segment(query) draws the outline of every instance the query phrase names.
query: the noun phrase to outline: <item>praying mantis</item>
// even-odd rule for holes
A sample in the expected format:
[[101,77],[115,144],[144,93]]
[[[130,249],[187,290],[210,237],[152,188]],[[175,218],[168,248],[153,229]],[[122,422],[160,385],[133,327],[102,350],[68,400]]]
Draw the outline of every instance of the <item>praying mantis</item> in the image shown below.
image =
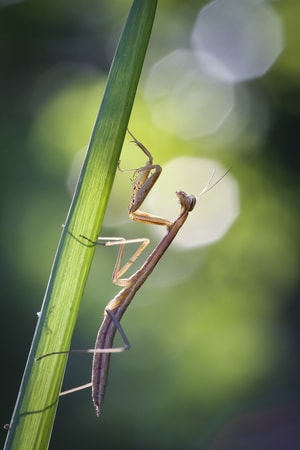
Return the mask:
[[[100,238],[96,242],[83,235],[79,236],[93,245],[119,245],[119,252],[113,272],[112,280],[117,285],[122,287],[121,291],[106,305],[103,320],[98,332],[94,348],[83,352],[93,353],[92,376],[91,382],[79,387],[63,392],[59,395],[63,395],[92,386],[92,397],[97,416],[100,414],[107,384],[109,366],[111,353],[121,352],[131,347],[120,324],[121,319],[137,292],[152,272],[168,248],[187,219],[189,214],[195,208],[196,200],[195,195],[189,195],[182,191],[177,191],[176,195],[180,205],[180,211],[175,221],[170,221],[162,217],[141,211],[140,207],[160,175],[162,170],[161,166],[153,163],[153,157],[147,148],[135,138],[133,134],[128,130],[134,142],[148,158],[146,164],[134,171],[135,176],[131,199],[129,205],[129,216],[132,220],[144,223],[153,224],[166,227],[166,233],[142,265],[134,274],[127,278],[121,278],[146,247],[149,243],[149,239],[141,238],[127,240],[123,238]],[[133,242],[141,244],[129,260],[121,267],[122,256],[126,245]],[[124,347],[113,347],[113,342],[117,329],[124,342]],[[228,170],[217,182],[211,185],[212,176],[200,195],[211,189],[226,175]],[[55,352],[40,356],[37,360],[50,355],[68,352]],[[81,353],[84,350],[76,350]]]

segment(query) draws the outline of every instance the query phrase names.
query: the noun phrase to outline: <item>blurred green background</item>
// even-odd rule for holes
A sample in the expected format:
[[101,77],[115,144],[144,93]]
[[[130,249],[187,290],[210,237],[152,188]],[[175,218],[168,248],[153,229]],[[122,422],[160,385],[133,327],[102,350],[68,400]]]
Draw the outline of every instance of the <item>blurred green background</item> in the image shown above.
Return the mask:
[[[131,130],[152,152],[156,162],[165,165],[175,157],[201,157],[219,162],[225,169],[232,166],[230,177],[239,185],[240,214],[224,237],[213,245],[186,249],[174,246],[139,293],[122,321],[132,346],[131,352],[113,356],[102,417],[96,419],[89,390],[61,398],[50,447],[54,449],[110,448],[147,449],[225,449],[296,448],[300,439],[299,338],[299,190],[300,38],[299,29],[300,3],[290,0],[265,3],[282,30],[282,48],[262,75],[229,84],[233,106],[214,132],[185,137],[185,120],[203,123],[204,115],[198,117],[186,101],[190,118],[173,91],[165,96],[173,101],[180,125],[165,113],[163,102],[151,100],[150,83],[157,71],[157,63],[179,49],[191,51],[190,38],[198,12],[208,1],[172,1],[159,4],[148,55],[130,124]],[[1,205],[1,297],[2,386],[1,419],[3,424],[10,420],[54,255],[70,202],[76,161],[81,160],[88,143],[115,48],[130,5],[130,1],[90,1],[12,2],[0,2],[1,81],[0,85]],[[72,345],[74,349],[92,347],[105,305],[118,290],[110,281],[117,249],[101,248],[96,254]],[[130,174],[118,173],[102,236],[151,237],[154,245],[157,239],[150,228],[130,222],[127,216],[127,206],[130,193]],[[65,382],[67,388],[87,382],[90,376],[91,355],[70,355]],[[136,167],[145,163],[127,138],[121,164],[125,168]],[[201,216],[201,199],[189,220],[197,229],[197,214]],[[180,172],[174,174],[175,188],[190,190],[183,183]],[[160,190],[167,189],[177,212],[173,186],[162,182]],[[208,179],[199,176],[196,182],[199,193]],[[226,178],[214,189],[222,191]],[[256,48],[264,47],[257,36]],[[157,213],[155,201],[150,212]],[[175,82],[182,79],[179,71]]]

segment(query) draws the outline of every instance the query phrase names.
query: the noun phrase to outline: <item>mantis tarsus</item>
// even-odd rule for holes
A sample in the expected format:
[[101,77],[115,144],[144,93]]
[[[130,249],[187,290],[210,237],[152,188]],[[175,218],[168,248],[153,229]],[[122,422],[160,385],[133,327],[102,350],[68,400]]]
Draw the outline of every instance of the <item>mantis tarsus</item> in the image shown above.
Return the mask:
[[[153,158],[148,149],[142,144],[129,132],[135,142],[147,156],[148,160],[145,166],[135,170],[135,179],[133,185],[133,191],[129,207],[129,215],[131,219],[140,222],[166,226],[167,232],[140,268],[134,274],[127,278],[121,278],[149,243],[148,239],[140,239],[126,240],[122,238],[109,239],[105,242],[95,242],[84,236],[80,236],[93,244],[108,245],[121,245],[113,273],[113,282],[123,288],[105,307],[103,320],[97,335],[94,349],[86,350],[86,352],[93,353],[92,381],[85,385],[60,393],[62,395],[92,386],[92,396],[97,416],[100,413],[106,387],[111,353],[122,351],[131,348],[120,324],[121,319],[136,293],[149,276],[176,236],[196,204],[196,197],[181,191],[176,192],[181,208],[178,216],[173,222],[158,216],[143,212],[138,209],[158,178],[162,170],[160,166],[153,164]],[[121,267],[121,260],[125,245],[133,242],[142,243],[127,263]],[[112,348],[113,341],[118,328],[124,342],[124,347]],[[210,185],[211,179],[201,193],[205,193],[221,180],[219,179],[214,185]],[[54,352],[53,354],[70,353],[68,352]],[[38,360],[42,358],[50,354],[41,356]]]

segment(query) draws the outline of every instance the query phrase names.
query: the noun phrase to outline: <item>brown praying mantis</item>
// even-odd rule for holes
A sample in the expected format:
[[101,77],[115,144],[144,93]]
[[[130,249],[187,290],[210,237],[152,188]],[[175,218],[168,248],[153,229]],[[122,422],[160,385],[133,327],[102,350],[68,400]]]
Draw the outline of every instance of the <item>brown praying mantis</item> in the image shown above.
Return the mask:
[[[145,165],[135,170],[135,178],[133,184],[133,190],[129,206],[129,217],[133,220],[145,223],[165,226],[167,231],[163,237],[143,264],[134,274],[127,278],[122,277],[146,247],[149,243],[149,239],[142,238],[127,240],[123,238],[98,238],[98,243],[82,235],[81,237],[94,245],[103,245],[107,246],[120,245],[119,251],[112,278],[114,283],[123,288],[105,307],[103,320],[98,332],[94,348],[87,350],[73,350],[71,351],[94,353],[92,369],[92,381],[82,386],[65,391],[59,395],[63,395],[92,386],[92,396],[97,416],[100,412],[105,393],[107,382],[110,358],[111,353],[121,352],[130,348],[129,342],[120,324],[120,320],[139,289],[147,279],[176,236],[186,220],[189,214],[195,208],[196,200],[195,195],[189,195],[182,191],[177,191],[176,194],[180,204],[180,211],[177,217],[173,222],[163,218],[142,211],[138,209],[157,180],[162,170],[161,166],[154,164],[152,156],[148,149],[134,137],[132,133],[128,130],[135,144],[144,152],[148,159]],[[141,242],[139,247],[129,260],[121,268],[121,261],[125,245],[133,242],[137,243]],[[112,347],[115,335],[118,330],[124,342],[124,347]],[[211,185],[213,174],[205,187],[200,194],[201,195],[213,188],[228,172],[228,170],[218,181]],[[55,352],[41,356],[36,360],[55,354],[70,353],[66,352]]]

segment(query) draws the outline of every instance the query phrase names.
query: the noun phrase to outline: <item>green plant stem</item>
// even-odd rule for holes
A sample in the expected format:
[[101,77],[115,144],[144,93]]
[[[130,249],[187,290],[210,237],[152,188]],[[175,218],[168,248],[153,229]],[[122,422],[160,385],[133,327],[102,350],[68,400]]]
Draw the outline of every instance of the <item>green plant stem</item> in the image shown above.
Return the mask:
[[119,43],[110,71],[106,89],[92,135],[89,147],[58,247],[45,296],[10,426],[6,442],[5,449],[31,450],[48,448],[67,358],[63,355],[49,357],[35,362],[36,357],[50,352],[69,349],[70,344],[81,300],[94,252],[94,247],[87,244],[80,238],[80,234],[96,238],[102,222],[109,194],[111,189],[138,83],[153,23],[156,7],[156,0],[134,0]]

